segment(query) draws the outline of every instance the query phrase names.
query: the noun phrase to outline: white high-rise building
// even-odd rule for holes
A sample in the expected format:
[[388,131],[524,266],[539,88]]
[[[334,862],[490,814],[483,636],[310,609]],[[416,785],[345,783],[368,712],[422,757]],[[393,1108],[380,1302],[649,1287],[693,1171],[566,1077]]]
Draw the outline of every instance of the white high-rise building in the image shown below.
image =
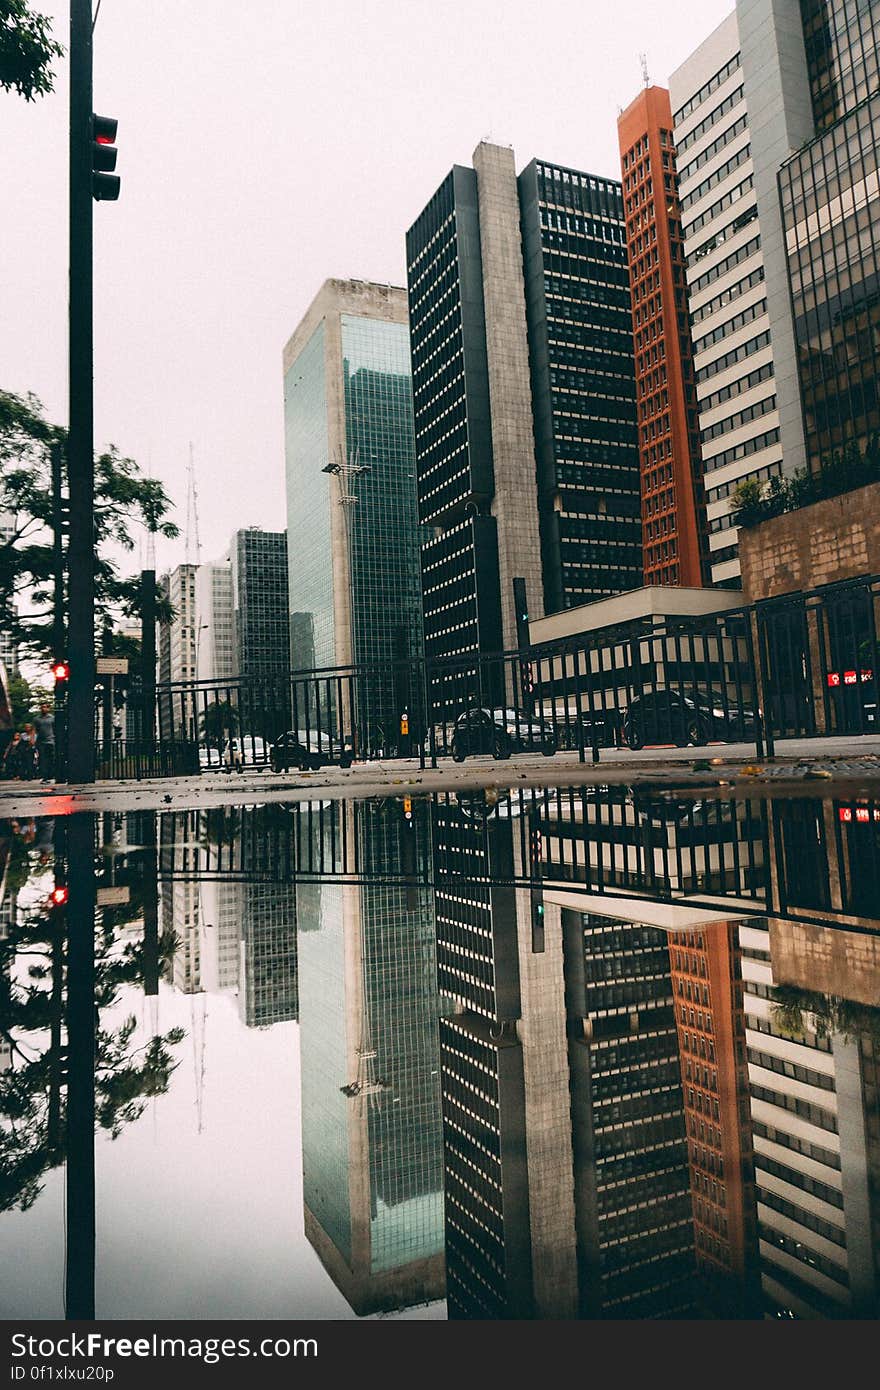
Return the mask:
[[197,679],[207,681],[220,681],[237,675],[234,620],[232,572],[229,553],[220,560],[200,566],[196,573],[196,591],[195,606]]
[[736,535],[729,514],[731,493],[744,478],[765,480],[803,465],[803,451],[786,450],[784,463],[776,380],[780,350],[788,359],[793,351],[789,319],[788,344],[775,297],[770,309],[759,202],[736,13],[732,13],[670,77],[684,244],[709,531],[711,579],[714,584],[736,588],[740,573]]

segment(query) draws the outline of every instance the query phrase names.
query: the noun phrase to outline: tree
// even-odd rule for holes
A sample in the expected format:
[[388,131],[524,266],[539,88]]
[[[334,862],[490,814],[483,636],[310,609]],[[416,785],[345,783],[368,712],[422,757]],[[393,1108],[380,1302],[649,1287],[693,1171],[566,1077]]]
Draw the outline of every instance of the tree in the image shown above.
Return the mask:
[[[64,1084],[67,1060],[63,1036],[66,945],[63,923],[49,910],[34,908],[18,912],[0,946],[0,1037],[10,1048],[10,1063],[0,1074],[0,1211],[29,1208],[39,1195],[45,1173],[64,1161],[66,1145]],[[142,1114],[148,1099],[165,1093],[177,1062],[171,1051],[183,1041],[184,1033],[178,1027],[148,1038],[140,1047],[133,1046],[137,1020],[130,1016],[111,1029],[103,1024],[100,1013],[116,1001],[121,987],[136,986],[145,979],[146,949],[144,941],[119,942],[115,930],[123,923],[105,913],[96,926],[95,955],[96,1053],[95,1080],[96,1125],[113,1139]],[[158,943],[159,960],[167,968],[177,943],[173,934],[163,934]],[[123,915],[130,921],[139,909],[134,901]]]
[[[66,431],[46,421],[41,404],[34,396],[21,397],[0,390],[0,510],[11,516],[10,534],[0,542],[0,610],[6,630],[25,656],[51,656],[53,581],[51,450],[66,447]],[[170,539],[179,535],[179,528],[167,518],[172,504],[160,481],[143,477],[136,462],[111,447],[95,459],[96,612],[106,619],[114,615],[139,617],[139,583],[137,578],[123,578],[110,552],[111,548],[133,551],[135,525]],[[157,603],[157,619],[168,622],[173,614],[169,604]]]
[[226,743],[227,737],[235,734],[239,725],[239,716],[237,710],[227,701],[216,701],[206,707],[199,719],[202,737],[207,745],[222,750]]
[[63,46],[50,37],[51,19],[41,14],[31,11],[26,0],[0,0],[0,86],[8,91],[14,90],[30,101],[53,90],[52,61],[64,53]]

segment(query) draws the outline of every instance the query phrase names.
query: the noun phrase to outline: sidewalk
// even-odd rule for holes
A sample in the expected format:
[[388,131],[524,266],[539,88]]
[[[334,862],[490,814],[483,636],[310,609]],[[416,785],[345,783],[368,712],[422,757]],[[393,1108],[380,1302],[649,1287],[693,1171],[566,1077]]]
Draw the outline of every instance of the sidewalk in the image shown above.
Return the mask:
[[574,753],[560,753],[549,759],[529,754],[495,762],[489,757],[472,758],[460,764],[444,758],[436,769],[401,760],[355,764],[348,770],[332,767],[310,772],[275,773],[259,768],[229,775],[215,770],[195,777],[95,783],[87,786],[61,785],[49,789],[38,783],[0,782],[0,819],[71,814],[75,811],[109,812],[139,809],[186,809],[238,804],[352,797],[419,795],[470,786],[530,784],[541,786],[596,785],[647,785],[660,788],[716,788],[726,795],[829,795],[880,797],[880,734],[854,738],[806,739],[779,741],[774,761],[756,762],[752,745],[713,745],[700,749],[655,748],[634,752],[624,749],[603,749],[600,764],[580,763]]

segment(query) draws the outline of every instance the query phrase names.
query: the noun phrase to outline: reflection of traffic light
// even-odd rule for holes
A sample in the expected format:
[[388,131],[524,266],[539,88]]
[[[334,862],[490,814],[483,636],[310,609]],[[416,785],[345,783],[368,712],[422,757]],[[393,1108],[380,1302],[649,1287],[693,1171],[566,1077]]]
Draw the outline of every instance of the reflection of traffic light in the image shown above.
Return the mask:
[[70,676],[70,667],[67,661],[59,659],[54,662],[50,668],[52,676],[57,683],[64,682],[68,680]]
[[69,890],[66,884],[56,884],[49,896],[49,903],[50,907],[61,907],[67,904],[69,897]]
[[532,820],[529,826],[529,864],[531,877],[539,877],[541,872],[543,855],[542,850],[542,839],[539,826]]
[[94,200],[118,200],[120,189],[120,178],[111,172],[116,168],[117,152],[115,144],[118,123],[116,119],[92,114],[92,193]]

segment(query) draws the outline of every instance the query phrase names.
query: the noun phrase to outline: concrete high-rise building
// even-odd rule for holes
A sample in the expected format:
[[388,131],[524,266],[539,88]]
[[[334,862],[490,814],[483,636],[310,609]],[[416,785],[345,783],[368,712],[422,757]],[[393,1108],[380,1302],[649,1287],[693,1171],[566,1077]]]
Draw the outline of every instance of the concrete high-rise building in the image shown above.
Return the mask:
[[426,651],[430,657],[447,658],[517,646],[513,578],[524,578],[532,617],[641,584],[641,557],[631,318],[620,184],[536,160],[517,178],[512,150],[481,142],[473,154],[473,168],[454,167],[406,235],[420,521],[435,531],[421,549]]
[[327,280],[283,351],[291,664],[296,669],[356,664],[389,665],[404,647],[415,657],[422,651],[410,358],[405,291],[354,280]]
[[735,531],[730,518],[730,496],[744,479],[766,480],[799,467],[804,458],[796,418],[788,423],[794,439],[786,451],[777,392],[777,377],[796,374],[790,318],[774,298],[775,319],[771,316],[765,211],[759,204],[751,136],[751,111],[746,98],[736,13],[730,15],[669,78],[677,165],[709,534],[711,580],[716,585],[738,587],[740,571]]
[[[197,676],[199,680],[216,681],[233,678],[238,672],[235,634],[231,561],[228,555],[218,562],[199,565],[196,575],[196,620]],[[284,615],[285,629],[287,620],[285,605]]]
[[687,295],[670,92],[659,86],[647,86],[617,119],[632,299],[641,482],[642,528],[645,583],[699,587],[708,581],[707,537],[702,462]]
[[158,678],[161,683],[188,681],[196,679],[197,651],[196,583],[197,567],[192,564],[182,564],[160,577],[158,589],[169,601],[175,614],[170,622],[159,625],[157,634],[158,656]]

